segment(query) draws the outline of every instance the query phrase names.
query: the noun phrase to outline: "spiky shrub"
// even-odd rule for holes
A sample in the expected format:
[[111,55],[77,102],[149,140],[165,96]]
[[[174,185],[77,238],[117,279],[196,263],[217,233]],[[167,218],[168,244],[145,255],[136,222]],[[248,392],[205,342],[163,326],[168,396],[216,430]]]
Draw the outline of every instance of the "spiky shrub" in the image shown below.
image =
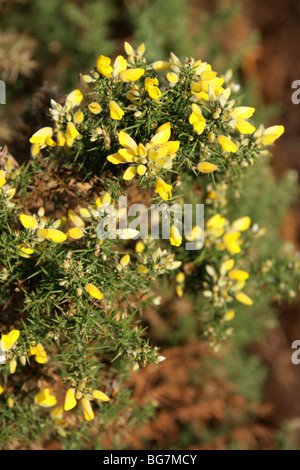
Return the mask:
[[[266,231],[246,214],[230,217],[230,208],[237,204],[236,193],[241,190],[249,168],[256,167],[258,172],[268,153],[268,147],[284,132],[283,125],[256,129],[249,121],[255,108],[240,106],[230,74],[219,77],[209,64],[192,58],[182,61],[171,52],[169,61],[147,62],[143,43],[136,50],[125,42],[126,59],[120,55],[112,63],[110,58],[100,54],[95,68],[87,75],[82,75],[79,87],[67,95],[64,103],[51,102],[50,114],[55,124],[40,129],[30,138],[32,157],[30,162],[20,168],[6,150],[2,150],[0,179],[1,319],[1,442],[7,448],[13,435],[17,443],[59,433],[66,447],[71,448],[85,440],[112,422],[117,426],[120,415],[135,417],[127,381],[129,374],[150,362],[156,364],[164,359],[156,346],[152,346],[143,325],[143,312],[146,306],[159,304],[159,278],[165,280],[177,296],[187,295],[193,306],[191,313],[197,333],[206,337],[215,350],[233,333],[231,322],[245,308],[252,309],[256,301],[275,292],[278,297],[295,297],[294,284],[299,271],[296,260],[285,256],[277,264],[256,254]],[[162,216],[170,222],[169,240],[154,238],[148,232],[141,237],[138,228],[118,226],[125,208],[119,208],[119,196],[127,196],[129,203],[140,202],[148,209],[152,203],[165,204]],[[185,204],[205,204],[204,239],[202,226],[194,225],[187,232],[169,209],[175,201],[180,208]],[[196,249],[186,250],[186,242],[193,243]],[[88,421],[95,423],[89,431],[85,430]],[[107,231],[98,232],[104,220]]]

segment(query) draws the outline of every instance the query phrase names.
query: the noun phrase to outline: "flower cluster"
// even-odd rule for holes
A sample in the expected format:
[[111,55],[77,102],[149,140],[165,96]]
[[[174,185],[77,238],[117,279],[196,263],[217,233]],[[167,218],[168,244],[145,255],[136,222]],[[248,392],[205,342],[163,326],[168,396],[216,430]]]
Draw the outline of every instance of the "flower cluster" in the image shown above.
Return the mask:
[[[1,324],[0,360],[6,380],[0,387],[0,393],[8,397],[4,405],[15,412],[23,407],[38,415],[63,437],[67,437],[79,407],[78,427],[83,419],[91,422],[99,412],[99,423],[113,419],[127,400],[119,390],[126,385],[125,371],[134,372],[149,362],[157,364],[164,359],[157,348],[150,345],[141,324],[144,307],[150,304],[158,309],[162,285],[166,285],[181,298],[186,295],[192,303],[191,316],[200,312],[199,328],[215,347],[230,336],[232,329],[228,325],[242,306],[255,308],[257,296],[250,291],[258,273],[269,272],[266,261],[253,272],[248,249],[264,233],[245,209],[237,219],[230,212],[230,190],[236,190],[247,170],[268,153],[268,149],[284,132],[283,126],[256,127],[250,122],[256,109],[241,104],[230,74],[218,76],[209,63],[191,58],[180,60],[173,52],[168,59],[148,63],[143,43],[136,50],[128,43],[124,43],[125,53],[113,59],[101,54],[93,70],[80,76],[78,87],[71,91],[61,103],[51,100],[50,116],[53,123],[36,131],[30,138],[32,159],[27,169],[18,168],[9,155],[0,161],[0,248],[1,252],[0,281],[0,303],[7,305],[12,325]],[[187,204],[205,204],[205,218],[203,226],[194,221],[188,231],[182,231],[185,220],[178,221],[175,215],[169,217],[169,238],[139,237],[141,230],[122,226],[121,221],[128,207],[119,206],[120,197],[125,195],[131,203],[145,203],[146,213],[152,200],[163,205],[161,220],[177,204],[182,208]],[[18,378],[23,384],[18,389],[24,400],[12,393]],[[185,242],[193,243],[194,250],[185,250]]]

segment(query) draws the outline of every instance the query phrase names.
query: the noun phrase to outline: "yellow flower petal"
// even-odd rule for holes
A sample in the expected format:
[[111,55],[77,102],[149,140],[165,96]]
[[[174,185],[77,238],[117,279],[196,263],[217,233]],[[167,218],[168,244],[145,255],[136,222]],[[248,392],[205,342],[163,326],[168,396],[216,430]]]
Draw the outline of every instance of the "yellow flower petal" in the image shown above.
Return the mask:
[[37,404],[42,407],[50,407],[54,406],[57,402],[57,401],[55,396],[50,394],[50,389],[48,388],[46,388],[40,392],[35,396],[34,401]]
[[228,275],[230,279],[231,279],[239,281],[243,281],[249,278],[249,273],[245,271],[241,270],[239,270],[235,269],[235,270],[230,271]]
[[220,272],[223,276],[227,271],[233,270],[232,269],[235,263],[234,259],[230,259],[223,262],[222,263],[220,267]]
[[144,175],[147,169],[145,165],[138,165],[137,169],[137,173],[141,176]]
[[217,166],[208,162],[200,162],[197,166],[197,168],[200,172],[205,173],[210,173],[215,171],[219,168]]
[[225,321],[231,321],[235,316],[235,311],[233,310],[228,311],[223,317]]
[[75,390],[76,389],[72,388],[67,391],[64,402],[64,410],[68,411],[69,410],[73,409],[77,404],[77,401],[75,397]]
[[223,237],[223,241],[225,245],[226,248],[230,253],[235,254],[239,253],[241,250],[241,248],[237,240],[240,236],[240,233],[238,232],[228,232],[230,233],[226,233]]
[[87,283],[85,287],[86,292],[92,296],[94,298],[98,300],[100,300],[103,298],[103,294],[101,292],[97,287],[90,283]]
[[121,131],[119,135],[119,141],[123,148],[131,149],[134,153],[135,152],[137,148],[137,144],[136,143],[128,134],[123,131]]
[[83,121],[84,117],[84,115],[82,111],[78,111],[74,114],[73,118],[74,122],[78,124],[79,124]]
[[44,348],[42,344],[39,343],[35,348],[35,359],[37,363],[44,364],[48,361],[48,358],[47,353]]
[[133,82],[139,79],[145,72],[145,70],[140,68],[135,68],[131,69],[128,69],[121,73],[121,78],[123,82]]
[[61,243],[67,240],[67,235],[63,232],[59,230],[50,228],[51,229],[47,229],[47,239],[48,239],[56,243]]
[[34,144],[43,145],[48,137],[52,137],[53,133],[53,129],[50,127],[44,127],[40,129],[35,133],[34,133],[30,139],[29,138],[30,143]]
[[255,111],[255,108],[251,107],[240,106],[242,107],[237,107],[232,110],[230,114],[232,118],[237,119],[246,119],[251,118]]
[[81,401],[84,416],[85,420],[90,421],[94,419],[94,413],[91,405],[89,399],[88,401],[86,397],[83,397]]
[[93,102],[91,103],[90,103],[88,107],[91,112],[96,115],[100,113],[102,109],[98,102]]
[[6,182],[5,174],[4,170],[0,170],[0,188],[3,187]]
[[267,145],[271,144],[281,136],[284,132],[285,131],[284,126],[280,125],[276,125],[268,128],[263,131],[261,139],[263,144]]
[[236,300],[245,305],[251,306],[252,304],[253,306],[253,301],[249,296],[242,292],[238,292],[235,297],[236,297]]
[[237,130],[242,134],[252,134],[255,132],[256,128],[245,120],[239,119],[241,120],[238,120],[235,126],[236,130]]
[[66,135],[66,139],[75,139],[79,134],[75,126],[72,122],[68,122],[67,125]]
[[93,390],[93,392],[92,393],[94,398],[102,401],[110,401],[110,398],[105,394],[99,390]]
[[126,70],[127,66],[127,61],[122,55],[118,55],[114,62],[113,71],[114,76],[116,76],[120,74]]
[[66,103],[72,104],[71,105],[72,107],[77,106],[80,104],[83,99],[83,96],[80,90],[78,89],[74,89],[66,98]]
[[97,68],[100,73],[106,77],[109,78],[111,77],[113,70],[111,66],[110,67],[111,60],[110,58],[102,55],[100,55],[97,60]]
[[170,72],[166,74],[166,77],[168,81],[172,84],[174,84],[178,82],[179,78],[177,74],[173,72]]
[[135,246],[135,250],[137,253],[141,253],[145,250],[145,246],[143,242],[139,240],[139,242],[138,240]]
[[131,180],[135,176],[137,172],[137,168],[132,166],[130,166],[125,172],[123,176],[123,179],[127,181]]
[[67,232],[67,235],[74,239],[79,239],[83,237],[84,235],[84,234],[83,230],[79,227],[75,227],[71,229]]
[[73,223],[76,227],[84,228],[85,227],[85,223],[84,222],[81,218],[81,217],[77,215],[75,211],[71,209],[69,209],[68,212],[68,216],[69,218]]
[[26,215],[27,214],[21,214],[20,217],[20,221],[23,226],[28,229],[32,229],[33,230],[37,228],[38,224],[38,222],[34,217]]
[[167,69],[172,65],[170,64],[172,63],[160,60],[159,61],[155,61],[152,65],[152,69],[157,72],[159,71],[163,71]]
[[124,115],[124,112],[120,106],[114,101],[109,101],[109,105],[110,115],[111,119],[116,120],[121,120]]
[[251,221],[250,217],[246,216],[245,216],[234,221],[231,226],[232,226],[233,229],[237,231],[243,231],[247,230],[250,226],[251,225]]
[[58,131],[57,134],[57,142],[58,146],[59,146],[63,147],[65,144],[66,140],[64,134],[60,131]]
[[128,265],[130,261],[130,256],[131,255],[127,254],[123,256],[120,261],[120,264],[124,267]]
[[18,339],[20,335],[20,332],[21,331],[13,329],[15,330],[11,330],[7,335],[3,334],[2,334],[0,342],[0,347],[2,351],[6,351],[12,348],[12,347]]
[[165,181],[160,178],[159,177],[156,181],[156,186],[154,192],[160,195],[160,196],[163,200],[167,200],[171,199],[172,195],[172,185],[165,183]]
[[165,143],[170,139],[171,133],[171,128],[169,123],[165,123],[169,125],[166,125],[163,129],[161,125],[160,127],[152,139],[151,138],[150,145],[153,147],[157,147],[155,146],[161,145]]
[[177,227],[173,226],[171,226],[170,231],[170,241],[171,245],[176,246],[180,246],[182,242],[182,238],[179,231]]
[[221,146],[224,151],[234,153],[238,150],[238,148],[231,140],[226,137],[222,135],[221,135],[219,136],[218,137],[218,142]]
[[16,359],[11,359],[9,363],[10,374],[14,374],[16,370],[17,364],[17,363]]

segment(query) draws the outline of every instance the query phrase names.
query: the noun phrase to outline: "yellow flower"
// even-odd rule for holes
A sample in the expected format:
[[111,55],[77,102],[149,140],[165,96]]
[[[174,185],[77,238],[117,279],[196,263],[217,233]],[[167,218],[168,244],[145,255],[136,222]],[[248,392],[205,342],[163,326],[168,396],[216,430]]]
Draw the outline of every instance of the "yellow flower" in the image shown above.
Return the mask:
[[31,256],[33,252],[34,254],[34,250],[23,245],[18,245],[18,247],[20,250],[19,254],[24,258],[30,258],[30,254]]
[[[93,390],[91,395],[87,398],[87,396],[80,393],[81,398],[81,403],[83,411],[84,417],[88,422],[94,419],[94,413],[90,401],[96,399],[102,401],[109,401],[110,399],[108,396],[99,390]],[[67,391],[64,402],[64,410],[68,411],[72,409],[77,405],[76,391],[73,387]]]
[[130,256],[131,255],[127,254],[125,255],[121,258],[120,263],[122,267],[126,267],[129,264],[130,260]]
[[234,230],[239,231],[243,231],[247,230],[250,226],[251,225],[251,221],[250,217],[246,216],[245,216],[234,221],[231,225]]
[[106,402],[106,401],[110,401],[110,398],[105,394],[99,390],[93,390],[92,394],[95,399]]
[[50,394],[50,390],[49,388],[45,388],[35,396],[34,401],[36,404],[42,407],[50,407],[54,406],[57,402],[57,400],[55,396]]
[[30,355],[34,355],[35,357],[36,362],[41,363],[39,364],[44,364],[47,362],[48,358],[47,353],[44,348],[42,344],[39,343],[35,346],[30,346]]
[[90,283],[87,283],[85,287],[86,292],[92,296],[94,298],[98,300],[100,300],[103,298],[103,294],[101,292],[97,287]]
[[6,182],[5,174],[4,170],[0,170],[0,188],[2,188]]
[[263,144],[265,145],[269,145],[275,142],[284,132],[285,131],[284,126],[280,125],[276,125],[268,128],[263,131],[261,135],[258,139],[258,142]]
[[11,330],[7,335],[3,334],[2,335],[0,341],[0,350],[4,352],[10,350],[14,344],[15,344],[18,339],[20,335],[20,332],[21,331],[13,329],[15,330]]
[[80,90],[78,89],[74,89],[66,98],[66,104],[70,104],[72,108],[73,107],[80,105],[83,99],[83,96]]
[[198,135],[202,134],[203,131],[205,127],[206,121],[202,114],[200,107],[197,104],[193,103],[192,105],[192,109],[193,111],[189,118],[189,123],[194,126],[193,127],[194,131],[196,131]]
[[94,413],[90,402],[86,397],[82,397],[81,402],[84,416],[85,420],[90,421],[94,419]]
[[158,61],[153,62],[152,67],[153,70],[157,72],[166,70],[167,69],[172,65],[170,64],[172,63],[160,60]]
[[121,73],[121,80],[124,82],[133,82],[138,80],[145,72],[145,70],[140,68],[131,68],[133,69],[128,69]]
[[235,297],[236,297],[236,300],[245,305],[251,306],[252,304],[253,306],[253,300],[248,296],[244,293],[242,292],[238,292]]
[[241,250],[240,243],[239,245],[238,240],[241,234],[239,233],[241,232],[229,232],[223,235],[223,241],[227,250],[232,254],[236,254],[240,252]]
[[176,276],[176,282],[181,284],[182,283],[185,281],[185,274],[183,272],[179,272]]
[[223,262],[222,263],[220,267],[220,273],[223,277],[228,271],[232,270],[233,267],[235,262],[234,259],[229,259]]
[[252,134],[255,132],[256,128],[252,125],[246,121],[242,119],[239,119],[236,124],[235,127],[235,129],[239,131],[242,134]]
[[90,111],[94,114],[95,114],[95,115],[100,113],[102,109],[98,102],[93,102],[89,104],[89,107],[88,105]]
[[67,240],[67,235],[63,232],[59,230],[51,228],[47,229],[45,229],[44,235],[47,239],[52,241],[56,243],[62,243]]
[[205,173],[210,173],[215,171],[219,168],[217,166],[208,162],[200,162],[197,166],[197,168],[200,172]]
[[228,138],[222,135],[219,135],[217,141],[218,139],[218,142],[221,146],[224,151],[234,153],[238,150],[238,147]]
[[127,68],[127,61],[122,55],[118,55],[114,62],[113,69],[113,76],[116,77],[126,70]]
[[10,360],[9,364],[10,374],[14,374],[17,366],[17,363],[16,358],[15,360],[14,358]]
[[208,220],[206,225],[208,230],[214,232],[215,232],[215,230],[220,237],[224,231],[224,227],[226,223],[226,219],[222,217],[221,216],[220,214],[216,214],[213,216]]
[[53,129],[50,127],[43,127],[33,134],[31,138],[29,139],[30,143],[37,145],[40,149],[46,147],[47,145],[52,147],[56,145],[52,138],[53,134]]
[[67,232],[67,235],[74,239],[79,239],[83,237],[84,235],[84,234],[83,230],[79,227],[75,227],[71,229]]
[[79,134],[75,126],[72,122],[68,122],[67,124],[66,137],[67,141],[68,139],[72,140],[76,138]]
[[242,107],[237,107],[233,109],[230,113],[230,116],[234,119],[246,119],[251,118],[255,111],[255,108],[251,107],[241,106]]
[[77,401],[75,396],[75,392],[76,393],[74,388],[72,388],[68,390],[65,397],[64,406],[64,410],[68,411],[72,409],[77,405]]
[[148,93],[150,97],[156,101],[158,101],[161,96],[161,92],[159,88],[158,87],[159,84],[158,79],[154,78],[155,79],[151,79],[150,77],[147,77],[145,80],[145,89]]
[[124,112],[120,106],[114,101],[109,101],[109,105],[110,115],[111,119],[116,120],[121,120],[124,115]]
[[238,148],[237,148],[236,144],[229,139],[223,135],[219,135],[218,139],[217,139],[223,150],[225,150],[225,152],[229,152],[233,153],[237,152]]
[[145,145],[141,143],[138,145],[126,132],[122,131],[119,134],[119,141],[123,148],[119,149],[118,152],[108,156],[107,160],[116,165],[123,163],[132,163],[132,165],[128,167],[123,176],[124,180],[128,181],[135,177],[136,173],[141,176],[147,172],[152,177],[163,168],[168,169],[172,168],[172,161],[175,157],[180,145],[180,141],[169,141],[171,134],[171,126],[169,122],[160,126],[156,131],[150,142]]
[[60,131],[58,131],[57,134],[57,142],[58,146],[64,147],[63,146],[65,145],[66,139],[64,134]]
[[176,246],[180,246],[182,242],[182,238],[179,231],[177,227],[173,226],[171,226],[170,231],[170,239],[171,245]]
[[80,124],[83,120],[84,119],[84,115],[82,111],[78,111],[74,114],[73,119],[76,124]]
[[235,316],[235,311],[233,310],[231,310],[227,312],[226,313],[223,318],[224,318],[225,321],[231,321]]
[[73,223],[76,227],[84,228],[85,227],[85,223],[84,222],[81,218],[81,217],[77,215],[75,211],[71,209],[69,209],[68,212],[68,217]]
[[158,194],[162,199],[167,201],[167,200],[171,199],[172,195],[172,185],[167,184],[165,181],[160,178],[157,178],[156,182],[156,186],[154,192]]
[[111,61],[111,59],[105,56],[101,55],[100,55],[97,60],[97,68],[100,73],[106,77],[109,78],[112,76],[113,69],[112,68],[110,65]]
[[8,397],[7,402],[7,404],[9,408],[13,408],[14,406],[14,400],[10,397]]
[[141,253],[145,250],[145,246],[143,242],[140,240],[138,241],[137,242],[135,246],[135,250],[137,253]]
[[169,84],[174,84],[178,82],[179,78],[177,74],[174,72],[170,72],[166,74],[166,76],[167,80],[171,83]]
[[224,80],[223,78],[217,77],[217,73],[211,70],[211,64],[203,63],[199,62],[195,68],[195,72],[198,76],[198,80],[192,83],[191,89],[193,94],[199,99],[202,100],[209,101],[210,95],[215,97],[220,95],[224,90],[222,87]]
[[34,230],[36,229],[38,225],[38,221],[32,216],[29,216],[25,214],[21,214],[20,217],[20,221],[23,226],[27,229],[31,229]]
[[249,277],[249,273],[245,271],[241,270],[234,269],[236,270],[231,270],[228,274],[229,278],[235,280],[240,281],[244,281],[248,279]]
[[138,273],[142,274],[146,274],[147,272],[148,271],[146,266],[142,265],[138,265],[137,268]]

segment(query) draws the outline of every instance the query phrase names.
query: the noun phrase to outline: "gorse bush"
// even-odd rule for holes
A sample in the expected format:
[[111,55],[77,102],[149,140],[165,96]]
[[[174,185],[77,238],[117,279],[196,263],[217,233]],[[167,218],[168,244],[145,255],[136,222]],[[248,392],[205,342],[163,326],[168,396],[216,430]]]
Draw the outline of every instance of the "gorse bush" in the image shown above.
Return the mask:
[[[20,168],[7,150],[2,149],[0,174],[1,326],[1,441],[4,448],[9,448],[13,436],[15,447],[33,439],[45,438],[58,433],[64,447],[85,446],[89,435],[88,421],[92,421],[100,436],[90,435],[101,447],[101,435],[110,423],[117,423],[122,413],[126,415],[129,423],[136,420],[128,383],[128,375],[149,363],[157,364],[164,359],[158,347],[152,344],[143,321],[143,312],[147,306],[159,306],[161,278],[176,297],[187,296],[193,306],[192,315],[197,335],[205,337],[216,351],[233,334],[232,320],[247,308],[252,309],[261,297],[294,298],[300,264],[292,254],[275,260],[260,256],[259,245],[268,232],[246,213],[233,217],[229,209],[238,199],[249,170],[263,171],[270,147],[285,131],[282,125],[255,128],[250,122],[255,108],[240,105],[238,92],[230,71],[219,77],[209,64],[192,58],[181,60],[172,52],[168,61],[147,62],[144,43],[135,50],[125,42],[125,57],[120,55],[112,62],[109,57],[100,54],[95,69],[81,76],[78,88],[70,92],[62,104],[52,100],[49,112],[54,126],[40,128],[30,137],[32,158]],[[155,236],[141,218],[126,226],[122,224],[123,217],[135,203],[149,220],[153,204],[159,208],[160,221],[170,224],[169,237]],[[178,216],[188,204],[194,209],[199,205],[205,205],[205,222],[186,225]],[[126,199],[127,207],[119,205]]]

